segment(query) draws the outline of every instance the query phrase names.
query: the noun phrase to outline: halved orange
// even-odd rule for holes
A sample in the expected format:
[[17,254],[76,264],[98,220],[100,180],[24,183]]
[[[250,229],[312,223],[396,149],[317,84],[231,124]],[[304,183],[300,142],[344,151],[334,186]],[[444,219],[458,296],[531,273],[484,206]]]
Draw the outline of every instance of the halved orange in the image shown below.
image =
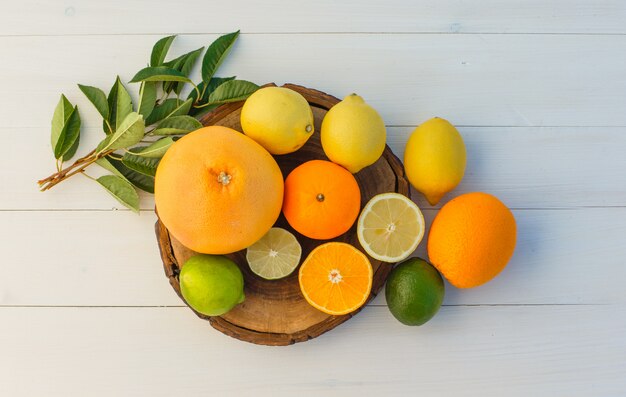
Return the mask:
[[332,315],[343,315],[354,311],[361,307],[367,300],[371,291],[373,276],[373,270],[369,260],[363,253],[351,245],[339,242],[329,242],[319,246],[311,252],[301,266],[299,272],[299,282],[301,291],[308,303],[319,310]]

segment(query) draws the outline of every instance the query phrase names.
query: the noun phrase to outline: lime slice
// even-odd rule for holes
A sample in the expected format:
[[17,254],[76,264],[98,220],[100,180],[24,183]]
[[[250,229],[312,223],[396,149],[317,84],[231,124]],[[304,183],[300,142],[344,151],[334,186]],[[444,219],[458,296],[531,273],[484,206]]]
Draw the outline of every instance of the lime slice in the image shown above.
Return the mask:
[[291,274],[298,265],[301,257],[302,249],[295,236],[287,230],[280,228],[271,228],[267,234],[247,249],[246,258],[251,270],[260,277],[270,280],[283,278]]
[[425,225],[423,216],[418,206],[406,196],[396,193],[384,193],[373,197],[366,205],[362,211],[357,223],[357,233],[359,241],[364,249],[372,258],[391,263],[406,259],[414,252],[424,236]]

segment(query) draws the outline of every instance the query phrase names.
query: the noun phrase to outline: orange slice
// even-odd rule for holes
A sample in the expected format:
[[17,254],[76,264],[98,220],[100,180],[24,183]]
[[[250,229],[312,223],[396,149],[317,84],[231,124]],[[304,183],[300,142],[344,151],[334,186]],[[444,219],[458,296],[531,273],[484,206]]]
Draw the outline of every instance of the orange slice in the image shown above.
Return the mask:
[[359,309],[367,300],[371,291],[373,276],[373,270],[369,260],[363,253],[351,245],[338,242],[329,242],[319,246],[311,252],[301,266],[299,272],[299,282],[301,291],[308,303],[319,310],[332,315],[343,315]]

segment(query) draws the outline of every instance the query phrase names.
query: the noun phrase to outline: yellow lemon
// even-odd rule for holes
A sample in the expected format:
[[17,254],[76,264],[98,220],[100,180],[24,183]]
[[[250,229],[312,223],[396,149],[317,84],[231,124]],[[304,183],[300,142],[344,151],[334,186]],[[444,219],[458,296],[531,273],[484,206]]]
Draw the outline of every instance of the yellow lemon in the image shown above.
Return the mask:
[[381,156],[385,148],[386,132],[384,121],[375,109],[370,106],[359,95],[351,94],[342,101],[331,108],[324,118],[321,127],[321,141],[324,152],[330,160],[355,173],[377,161]]
[[241,124],[244,133],[262,146],[269,152],[276,155],[291,153],[302,147],[314,132],[314,122],[312,110],[304,97],[295,91],[282,87],[266,87],[258,90],[247,99],[241,111]]
[[454,126],[446,120],[441,118],[432,118],[416,128],[410,136],[406,146],[404,157],[404,165],[407,176],[412,186],[424,195],[431,205],[437,204],[444,195],[455,188],[463,178],[466,165],[466,150],[462,137]]

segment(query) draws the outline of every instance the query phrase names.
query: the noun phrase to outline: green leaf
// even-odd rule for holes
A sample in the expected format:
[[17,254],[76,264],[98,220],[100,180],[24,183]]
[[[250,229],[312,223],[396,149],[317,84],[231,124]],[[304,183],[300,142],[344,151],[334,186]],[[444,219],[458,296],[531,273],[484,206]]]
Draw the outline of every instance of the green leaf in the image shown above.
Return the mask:
[[114,166],[113,166],[111,162],[105,157],[102,157],[98,159],[94,162],[103,168],[125,180],[129,183],[132,183]]
[[180,116],[176,116],[168,118],[162,121],[152,133],[154,135],[178,135],[185,134],[203,127],[202,125],[198,120],[193,117],[185,115]]
[[74,108],[74,107],[68,99],[62,94],[58,104],[55,109],[52,121],[52,126],[53,134],[56,130],[59,133],[66,121],[69,117]]
[[[138,147],[132,150],[136,155],[148,158],[162,158],[165,153],[174,142],[174,140],[170,137],[165,137],[153,143],[148,146]],[[181,117],[186,117],[184,116],[178,116]]]
[[239,29],[238,31],[224,35],[215,40],[209,47],[203,59],[201,75],[203,81],[208,82],[213,76],[228,54],[239,35]]
[[153,177],[155,176],[157,167],[161,159],[159,158],[153,158],[143,157],[126,152],[123,157],[121,162],[130,169],[145,175]]
[[169,81],[174,82],[190,82],[192,81],[181,72],[172,68],[165,66],[158,66],[156,67],[147,67],[141,70],[131,79],[130,83],[143,82],[141,81],[152,82],[165,82]]
[[108,119],[109,115],[109,108],[106,95],[102,90],[96,87],[89,86],[78,84],[79,89],[83,92],[90,102],[94,105],[96,109],[104,119]]
[[[167,62],[163,65],[169,67],[178,71],[181,71],[183,59],[180,57],[168,62]],[[178,84],[179,84],[183,85],[187,83],[183,82],[173,82],[169,81],[171,82],[163,82],[163,91],[167,93],[168,94],[172,92]]]
[[52,120],[51,127],[51,141],[52,147],[56,159],[56,152],[55,148],[60,137],[67,120],[74,110],[74,107],[65,96],[62,94],[60,99],[55,109]]
[[243,80],[231,80],[220,85],[211,93],[208,99],[208,103],[213,104],[220,104],[245,100],[247,98],[259,88],[259,86],[251,82]]
[[115,150],[129,147],[138,143],[143,138],[145,131],[145,125],[142,116],[135,112],[132,112],[127,116],[119,126],[119,128],[112,134],[106,137],[98,146],[96,150],[99,153],[108,150]]
[[133,111],[133,107],[131,97],[118,76],[109,94],[107,99],[109,110],[108,122],[110,126],[110,130],[105,121],[103,128],[106,134],[110,134],[118,129],[118,127],[125,118],[129,114]]
[[[204,46],[198,49],[185,54],[171,61],[164,63],[164,66],[167,66],[179,71],[184,75],[188,77],[191,72],[196,61],[204,49]],[[168,92],[174,91],[178,96],[183,88],[185,84],[184,82],[169,82],[165,85],[164,90]]]
[[157,41],[153,47],[151,55],[150,66],[158,66],[162,65],[166,57],[168,51],[172,43],[176,37],[176,34],[171,36],[165,37]]
[[74,143],[62,157],[61,160],[64,161],[70,160],[76,153],[79,146],[80,140],[80,133]]
[[[205,105],[211,93],[218,87],[224,83],[235,79],[235,76],[223,78],[217,77],[212,78],[207,86],[205,82],[201,82],[198,86],[199,90],[202,94],[202,99],[196,104],[200,105]],[[204,106],[200,108],[192,107],[189,114],[197,118],[199,118],[209,112],[216,108],[219,105],[213,105],[209,106]],[[190,98],[193,98],[195,104],[196,102],[197,92],[194,90],[192,90],[189,95]]]
[[197,99],[198,94],[195,89],[189,93],[188,98],[192,98],[195,104],[197,102],[200,104],[206,103],[210,94],[219,86],[224,83],[235,79],[235,76],[222,78],[220,77],[212,77],[208,84],[203,81],[198,84],[198,90],[202,94],[202,98],[198,102]]
[[190,99],[183,101],[176,98],[171,98],[166,100],[161,104],[156,106],[146,121],[146,125],[151,125],[169,117],[172,117],[182,115],[187,115],[192,105],[192,100]]
[[54,117],[58,117],[57,113],[61,114],[61,112],[65,113],[65,106],[70,102],[62,98],[58,106],[63,106],[63,109],[57,109],[53,118],[53,133],[51,138],[51,142],[55,158],[58,159],[66,155],[67,159],[75,154],[77,147],[76,141],[79,139],[81,122],[80,116],[77,105],[72,109],[68,117],[64,122],[62,129],[58,132],[56,129]]
[[106,175],[97,179],[97,182],[115,198],[122,204],[133,211],[137,213],[139,212],[139,196],[133,186],[123,179],[115,175]]
[[[106,160],[115,170],[136,187],[140,189],[149,193],[154,193],[154,178],[149,176],[144,175],[132,170],[127,167],[119,160],[114,159],[110,157],[107,157]],[[109,169],[105,165],[104,168]],[[97,162],[96,163],[103,165]]]
[[146,119],[150,116],[155,106],[157,98],[157,87],[155,82],[142,82],[140,87],[138,113],[142,115]]

